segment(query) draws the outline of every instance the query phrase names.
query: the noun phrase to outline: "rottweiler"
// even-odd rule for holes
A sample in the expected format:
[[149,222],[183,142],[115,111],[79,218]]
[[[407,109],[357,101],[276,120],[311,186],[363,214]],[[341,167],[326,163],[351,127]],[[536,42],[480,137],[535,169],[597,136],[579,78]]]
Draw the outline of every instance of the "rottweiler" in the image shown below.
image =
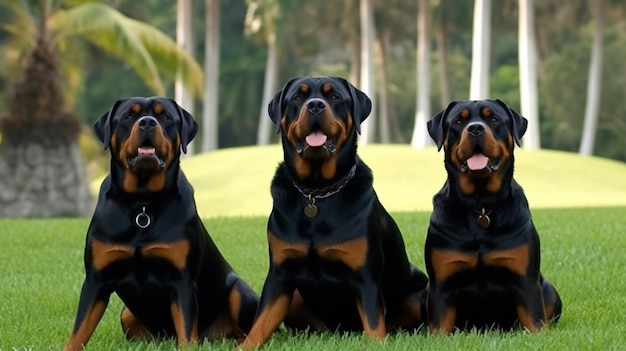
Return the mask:
[[95,134],[111,153],[110,172],[102,183],[94,213],[87,232],[84,254],[85,278],[80,296],[75,324],[64,350],[80,350],[87,343],[105,311],[111,294],[115,292],[125,305],[121,314],[122,329],[127,338],[176,338],[180,345],[191,344],[199,338],[212,339],[224,337],[242,338],[251,326],[258,304],[258,296],[234,271],[215,245],[197,214],[192,187],[180,168],[180,156],[197,132],[198,126],[193,117],[172,99],[161,97],[132,97],[119,100],[94,123]]
[[363,332],[373,339],[383,339],[389,330],[401,328],[412,329],[422,324],[420,299],[427,283],[427,276],[409,262],[401,234],[395,222],[379,201],[373,187],[372,171],[357,155],[357,140],[361,124],[370,114],[372,100],[346,80],[338,77],[297,77],[288,81],[269,103],[269,115],[281,135],[284,159],[279,165],[271,183],[273,206],[268,222],[269,270],[265,281],[255,322],[242,348],[248,349],[264,343],[283,321],[290,330]]
[[427,122],[427,130],[440,151],[443,146],[447,179],[443,187],[433,198],[434,209],[431,215],[425,246],[425,260],[429,281],[426,297],[426,316],[429,330],[439,333],[452,333],[455,329],[508,330],[519,326],[534,333],[552,321],[556,322],[561,315],[562,303],[555,287],[540,274],[540,242],[523,189],[513,178],[515,144],[519,145],[527,127],[527,120],[501,100],[489,99],[473,101],[454,101]]

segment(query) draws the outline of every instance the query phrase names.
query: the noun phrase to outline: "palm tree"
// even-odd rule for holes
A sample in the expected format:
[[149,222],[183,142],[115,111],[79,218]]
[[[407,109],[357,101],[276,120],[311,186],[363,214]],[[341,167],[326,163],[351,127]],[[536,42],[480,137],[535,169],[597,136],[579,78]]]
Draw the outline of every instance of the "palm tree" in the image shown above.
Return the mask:
[[604,14],[604,5],[603,0],[596,0],[592,2],[592,9],[594,24],[594,32],[590,64],[588,75],[587,96],[587,100],[585,110],[584,124],[579,152],[582,156],[591,156],[593,153],[600,107],[602,79],[603,43],[605,15]]
[[469,98],[473,100],[476,99],[483,99],[489,97],[489,75],[491,43],[491,11],[492,5],[491,0],[474,0],[472,50],[472,62],[470,91]]
[[207,73],[205,77],[205,87],[202,124],[202,152],[214,151],[218,146],[218,112],[219,66],[220,52],[219,41],[220,35],[219,18],[219,0],[205,0],[205,53],[204,66]]
[[202,72],[199,66],[177,46],[173,40],[159,30],[144,23],[128,18],[109,6],[97,3],[86,3],[70,7],[61,7],[60,1],[45,0],[37,1],[24,1],[2,0],[0,5],[12,12],[13,22],[3,27],[15,38],[14,47],[24,49],[25,54],[19,55],[22,68],[18,77],[10,86],[7,115],[0,119],[0,132],[3,138],[0,147],[0,217],[39,217],[87,215],[92,209],[88,182],[78,144],[81,125],[66,105],[59,52],[77,35],[132,65],[138,74],[157,95],[165,95],[165,87],[161,77],[161,73],[174,78],[179,71],[197,97],[201,95],[202,85]]
[[420,0],[417,17],[418,34],[417,51],[417,81],[416,110],[414,126],[411,142],[411,146],[415,148],[422,148],[428,145],[430,139],[427,134],[426,123],[431,116],[430,105],[430,27],[431,5],[430,0]]
[[539,116],[537,84],[535,38],[534,21],[534,11],[533,0],[519,0],[519,21],[518,42],[519,48],[518,52],[519,60],[521,113],[529,120],[528,129],[525,136],[523,145],[526,150],[535,150],[540,149],[540,139]]

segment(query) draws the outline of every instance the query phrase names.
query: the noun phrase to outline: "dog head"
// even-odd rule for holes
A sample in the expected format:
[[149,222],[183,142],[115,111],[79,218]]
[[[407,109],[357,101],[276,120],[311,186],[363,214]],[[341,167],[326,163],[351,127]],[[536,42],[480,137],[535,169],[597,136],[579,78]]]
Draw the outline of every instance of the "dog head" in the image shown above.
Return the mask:
[[520,145],[520,140],[527,128],[527,120],[499,99],[494,100],[460,101],[454,101],[449,104],[446,109],[438,113],[427,123],[428,132],[436,143],[439,150],[444,147],[446,166],[448,173],[458,179],[458,185],[462,193],[469,196],[478,190],[483,190],[489,193],[498,193],[512,176],[513,156],[513,151],[515,144]]
[[[292,167],[296,177],[301,180],[318,176],[327,181],[336,178],[339,174],[350,169],[356,156],[356,147],[357,135],[360,131],[360,125],[367,117],[371,110],[371,100],[363,93],[342,77],[297,77],[289,80],[270,102],[268,108],[269,115],[282,135],[285,162]],[[352,157],[352,160],[345,162],[340,160]]]
[[165,174],[173,164],[178,164],[181,149],[186,153],[186,146],[194,137],[198,128],[198,124],[188,112],[183,109],[172,99],[160,97],[132,97],[119,100],[114,103],[111,109],[98,118],[94,125],[95,134],[103,144],[105,149],[110,148],[112,160],[112,173],[115,168],[124,171],[120,172],[123,189],[130,194],[135,192],[143,182],[149,191],[157,191],[162,190],[165,184]]

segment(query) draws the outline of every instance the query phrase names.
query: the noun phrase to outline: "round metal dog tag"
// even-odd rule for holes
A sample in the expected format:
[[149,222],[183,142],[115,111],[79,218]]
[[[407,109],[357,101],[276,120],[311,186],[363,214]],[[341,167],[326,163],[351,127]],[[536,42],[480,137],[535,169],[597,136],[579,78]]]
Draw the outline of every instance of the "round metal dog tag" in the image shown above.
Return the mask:
[[483,228],[487,228],[490,224],[490,218],[486,215],[481,214],[481,215],[478,216],[478,221],[479,225]]
[[316,216],[318,212],[318,209],[316,205],[312,204],[307,204],[304,209],[304,213],[308,218],[312,218]]

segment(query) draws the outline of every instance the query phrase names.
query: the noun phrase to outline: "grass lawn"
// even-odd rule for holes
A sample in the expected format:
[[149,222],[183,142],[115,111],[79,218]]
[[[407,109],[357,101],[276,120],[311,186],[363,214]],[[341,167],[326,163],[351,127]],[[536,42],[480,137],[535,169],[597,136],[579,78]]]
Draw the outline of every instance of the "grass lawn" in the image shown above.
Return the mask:
[[[527,152],[516,150],[516,178],[526,191],[542,241],[542,272],[558,288],[564,303],[563,317],[556,326],[537,335],[530,335],[522,331],[506,333],[460,333],[450,336],[433,336],[422,330],[414,334],[402,333],[391,335],[383,342],[373,342],[358,334],[292,335],[283,330],[275,334],[264,349],[271,350],[579,350],[624,350],[626,330],[626,279],[622,279],[626,258],[626,164],[599,158],[585,158],[569,153],[550,151]],[[0,219],[0,350],[58,350],[64,345],[73,323],[83,275],[82,262],[84,239],[89,220],[83,219]],[[182,166],[195,189],[198,209],[216,243],[236,270],[260,293],[267,269],[266,221],[271,207],[269,183],[283,152],[278,145],[263,147],[248,147],[222,150],[183,159]],[[409,256],[416,265],[423,268],[423,249],[432,196],[444,182],[443,155],[432,148],[417,150],[398,145],[369,145],[358,149],[361,155],[374,171],[376,190],[383,203],[396,219],[404,235]],[[88,346],[87,350],[174,350],[177,346],[171,341],[145,342],[127,342],[123,337],[119,323],[121,304],[117,296],[113,296],[109,307]],[[193,349],[212,350],[233,350],[234,344],[230,341],[204,343]]]
[[[448,337],[430,335],[423,330],[414,334],[402,333],[391,335],[383,342],[373,342],[358,334],[346,335],[326,334],[315,336],[293,336],[284,331],[277,332],[265,349],[270,350],[537,350],[626,350],[626,315],[622,312],[626,304],[626,281],[623,277],[623,268],[626,264],[626,207],[605,208],[549,209],[533,209],[533,215],[542,239],[542,269],[545,276],[558,288],[564,303],[563,318],[550,330],[533,336],[521,331],[507,333],[461,333]],[[83,276],[82,260],[84,237],[89,219],[53,219],[49,220],[3,219],[0,223],[0,340],[0,350],[57,350],[62,347],[72,326]],[[236,269],[259,292],[267,269],[267,251],[264,232],[266,217],[218,217],[205,219],[207,227],[224,254]],[[88,350],[174,350],[176,345],[169,341],[147,342],[128,342],[124,340],[119,324],[120,301],[115,295],[104,317],[88,345]],[[429,212],[397,212],[393,214],[404,234],[408,252],[413,262],[423,268],[423,247]],[[198,350],[231,350],[235,344],[229,341],[199,344]]]

